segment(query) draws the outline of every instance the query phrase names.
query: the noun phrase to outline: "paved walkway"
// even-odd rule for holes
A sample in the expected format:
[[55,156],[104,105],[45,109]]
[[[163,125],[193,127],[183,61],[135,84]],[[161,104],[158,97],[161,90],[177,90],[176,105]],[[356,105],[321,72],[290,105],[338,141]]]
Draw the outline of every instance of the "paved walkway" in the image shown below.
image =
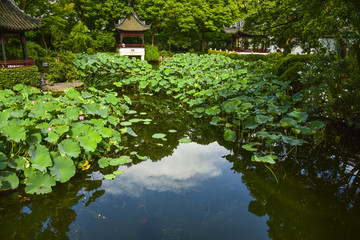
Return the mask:
[[84,83],[78,80],[74,80],[76,81],[65,83],[56,83],[51,85],[49,84],[41,84],[40,87],[41,90],[57,92],[63,92],[67,89],[72,87],[73,88],[77,88],[81,87]]

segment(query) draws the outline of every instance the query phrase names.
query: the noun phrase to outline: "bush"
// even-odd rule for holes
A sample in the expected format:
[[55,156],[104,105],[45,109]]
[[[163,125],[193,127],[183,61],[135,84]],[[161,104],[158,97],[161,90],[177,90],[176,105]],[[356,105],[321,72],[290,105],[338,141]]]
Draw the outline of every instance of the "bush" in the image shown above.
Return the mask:
[[78,77],[78,73],[77,70],[73,64],[76,58],[76,55],[70,52],[63,52],[65,53],[60,53],[57,58],[49,58],[49,71],[46,77],[51,82],[63,82],[67,81],[74,80]]
[[157,47],[155,46],[150,45],[146,45],[145,52],[145,59],[148,60],[155,60],[155,61],[159,60],[160,55]]
[[31,67],[17,68],[0,68],[0,84],[1,88],[6,89],[11,89],[17,84],[23,84],[29,86],[38,86],[40,82],[39,81],[40,78],[39,74],[38,69],[35,65]]
[[210,50],[207,52],[210,54],[220,54],[236,60],[243,60],[248,62],[252,62],[260,60],[266,60],[267,56],[268,55],[256,54],[241,54],[235,53],[221,52]]

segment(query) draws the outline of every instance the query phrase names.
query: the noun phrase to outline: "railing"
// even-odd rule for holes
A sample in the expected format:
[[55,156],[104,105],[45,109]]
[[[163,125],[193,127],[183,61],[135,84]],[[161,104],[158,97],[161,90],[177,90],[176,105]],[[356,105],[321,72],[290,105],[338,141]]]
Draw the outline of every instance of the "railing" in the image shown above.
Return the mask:
[[145,44],[117,44],[117,47],[120,48],[145,48]]
[[0,68],[14,68],[29,67],[35,65],[35,59],[29,59],[25,60],[16,60],[0,61]]

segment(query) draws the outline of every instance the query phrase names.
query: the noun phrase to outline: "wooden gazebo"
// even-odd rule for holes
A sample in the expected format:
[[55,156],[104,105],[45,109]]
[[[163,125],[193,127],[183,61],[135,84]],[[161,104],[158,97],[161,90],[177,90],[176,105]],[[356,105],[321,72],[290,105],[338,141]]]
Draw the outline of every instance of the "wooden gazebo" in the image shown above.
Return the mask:
[[[24,13],[16,4],[13,0],[0,0],[0,33],[2,53],[2,59],[0,59],[0,68],[21,67],[30,66],[34,65],[35,61],[34,59],[28,59],[26,46],[25,31],[36,30],[40,27],[40,20],[32,17]],[[8,39],[7,37],[12,35],[18,35],[20,39],[22,46],[23,55],[23,59],[15,59],[7,58],[5,48],[6,42]]]
[[[135,12],[132,10],[128,13],[127,13],[123,19],[119,20],[118,24],[115,24],[115,30],[119,33],[120,37],[120,41],[118,44],[119,52],[121,56],[140,56],[143,61],[145,58],[145,50],[144,37],[144,33],[149,30],[151,26],[144,23],[146,22],[141,21]],[[141,43],[132,43],[134,42],[128,43],[124,42],[124,38],[132,38],[141,39]]]
[[[251,38],[252,36],[253,35],[244,32],[243,29],[243,27],[245,22],[243,19],[237,22],[236,22],[229,28],[224,27],[224,29],[225,33],[230,34],[232,35],[231,44],[231,50],[239,48],[240,49],[245,50],[244,47],[244,39],[247,38]],[[239,42],[239,37],[241,40],[240,45]],[[234,41],[235,43],[235,48],[234,45]]]

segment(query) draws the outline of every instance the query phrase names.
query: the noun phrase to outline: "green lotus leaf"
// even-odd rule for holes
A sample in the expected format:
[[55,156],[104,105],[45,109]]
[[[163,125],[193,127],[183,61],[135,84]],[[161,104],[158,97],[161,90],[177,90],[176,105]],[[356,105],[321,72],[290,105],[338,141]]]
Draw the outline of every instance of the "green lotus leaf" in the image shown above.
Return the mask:
[[115,158],[109,159],[109,163],[111,166],[115,166],[127,163],[130,163],[132,161],[130,157],[129,156],[125,156],[125,155],[118,158]]
[[11,117],[18,118],[22,118],[25,114],[25,110],[13,110],[10,115]]
[[112,104],[113,105],[117,105],[119,103],[120,99],[113,94],[109,94],[105,99],[107,102]]
[[253,155],[251,159],[251,161],[257,162],[261,162],[266,163],[273,164],[277,163],[274,161],[274,156],[270,155],[263,156],[257,155]]
[[104,157],[98,160],[98,164],[100,168],[104,168],[109,166],[109,159]]
[[210,123],[212,125],[217,125],[219,120],[219,117],[215,116],[213,117],[212,118],[212,119]]
[[69,131],[69,126],[65,125],[63,126],[57,126],[53,128],[53,131],[59,134],[60,136]]
[[248,117],[245,121],[246,125],[244,126],[248,129],[252,129],[252,130],[257,128],[259,125],[256,121],[256,117],[254,116],[250,116],[252,117]]
[[31,146],[29,149],[29,154],[31,159],[32,167],[37,169],[43,172],[46,172],[46,168],[52,165],[53,164],[50,156],[49,151],[45,146],[39,144],[35,146]]
[[237,105],[235,101],[231,100],[229,100],[229,102],[228,100],[223,108],[227,113],[231,113],[235,111],[237,109]]
[[224,139],[227,141],[232,141],[232,142],[236,141],[237,137],[237,136],[236,132],[230,129],[227,129],[224,133]]
[[78,120],[79,114],[79,108],[77,107],[70,107],[72,108],[67,108],[63,109],[63,110],[65,114],[66,118],[74,121]]
[[0,170],[2,170],[6,168],[8,164],[8,160],[6,156],[3,152],[0,152]]
[[10,159],[9,160],[7,164],[10,168],[13,168],[19,171],[20,170],[25,170],[25,161],[24,157],[19,156],[15,156]]
[[20,142],[20,140],[25,140],[26,138],[26,131],[24,127],[13,123],[11,123],[3,127],[3,129],[6,135],[12,140],[16,142]]
[[129,110],[125,112],[127,113],[125,114],[136,114],[138,112],[134,110]]
[[132,103],[131,99],[127,96],[125,95],[123,95],[123,97],[126,102],[131,105]]
[[297,125],[297,121],[292,118],[286,118],[286,117],[280,120],[280,125],[285,128],[288,127],[292,127]]
[[306,121],[308,117],[308,113],[304,112],[300,112],[294,111],[288,114],[288,115],[294,118],[295,118],[298,123],[302,123]]
[[190,143],[192,140],[188,138],[182,138],[178,140],[180,143]]
[[101,128],[97,130],[99,134],[106,138],[110,138],[112,136],[112,132],[109,128],[103,127],[101,127]]
[[97,110],[96,109],[96,114],[100,115],[101,117],[105,119],[106,118],[109,116],[109,109],[106,107],[102,107],[104,108],[101,108]]
[[67,181],[76,174],[76,169],[74,163],[69,157],[63,156],[59,156],[54,159],[54,164],[50,169],[51,176],[53,176],[56,181],[61,181],[59,182],[63,183]]
[[106,174],[108,175],[104,175],[104,179],[111,180],[115,178],[116,176],[113,174]]
[[15,172],[5,171],[1,172],[0,173],[0,190],[14,189],[18,187],[19,183],[19,180]]
[[127,127],[126,130],[127,133],[134,137],[135,137],[139,136],[133,131],[131,127]]
[[117,126],[118,122],[118,119],[117,118],[113,116],[109,116],[107,119],[109,123],[115,126]]
[[48,193],[52,191],[51,187],[56,185],[56,183],[55,179],[48,174],[44,174],[38,171],[35,171],[30,174],[26,182],[26,185],[25,190],[27,193],[34,194],[34,193],[39,194],[43,194]]
[[82,122],[78,122],[74,124],[73,125],[70,131],[70,136],[74,137],[75,139],[78,136],[87,135],[90,130],[91,129],[89,125],[87,125]]
[[95,131],[93,131],[89,133],[89,136],[94,139],[97,143],[100,143],[102,141],[102,137]]
[[94,103],[90,103],[88,104],[84,104],[83,106],[86,110],[87,114],[91,114],[94,115],[98,109],[98,104]]
[[121,136],[120,132],[116,131],[118,130],[111,129],[112,133],[112,139],[117,140],[115,141],[121,142]]
[[261,124],[268,123],[266,122],[271,122],[274,118],[272,116],[258,115],[254,117],[256,118],[255,119],[256,123]]
[[312,121],[309,126],[311,129],[316,130],[324,128],[326,126],[323,122],[319,121]]
[[42,140],[42,137],[40,133],[33,133],[35,134],[31,134],[27,139],[27,143],[28,142],[30,146],[39,144]]
[[158,133],[154,134],[153,133],[152,138],[158,139],[161,139],[166,137],[166,134]]
[[3,127],[7,125],[8,123],[8,119],[10,118],[11,112],[5,111],[4,112],[0,112],[0,127]]
[[45,140],[50,143],[56,143],[58,140],[60,136],[60,135],[52,131],[48,133],[48,136]]
[[171,133],[176,133],[178,131],[171,129],[167,131]]
[[252,147],[256,144],[244,144],[246,145],[242,145],[242,148],[248,151],[256,151],[259,149]]
[[120,170],[116,171],[114,171],[113,174],[116,175],[120,175],[124,172]]
[[130,119],[129,122],[134,123],[140,122],[144,120],[143,119],[139,119],[135,118],[136,119]]
[[240,107],[240,109],[242,112],[247,110],[251,108],[252,104],[247,102],[246,103],[242,103]]
[[58,146],[58,148],[61,154],[65,154],[71,157],[77,158],[81,152],[81,150],[79,146],[74,140],[70,139],[64,139]]
[[89,136],[83,136],[78,138],[81,146],[87,151],[94,152],[96,150],[97,146],[97,141],[91,137]]
[[125,122],[121,122],[120,125],[123,126],[131,126],[132,124],[132,122],[126,121]]
[[316,131],[311,128],[304,126],[298,126],[295,128],[301,132],[301,134],[306,135],[310,135],[316,133],[314,132]]

